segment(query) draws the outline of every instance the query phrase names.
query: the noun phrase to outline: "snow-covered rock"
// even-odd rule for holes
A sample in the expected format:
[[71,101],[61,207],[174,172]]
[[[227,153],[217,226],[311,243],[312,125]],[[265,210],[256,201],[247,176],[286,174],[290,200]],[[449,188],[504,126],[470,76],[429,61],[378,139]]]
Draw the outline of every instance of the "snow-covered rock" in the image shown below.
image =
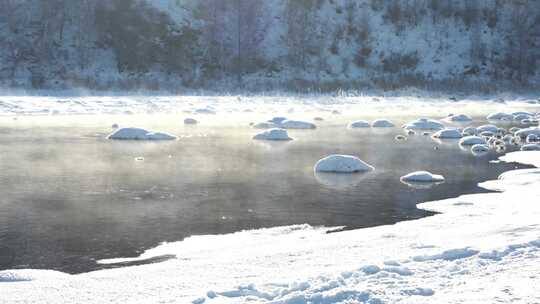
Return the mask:
[[374,167],[366,163],[357,157],[349,155],[330,155],[320,160],[315,164],[314,169],[317,172],[349,173],[362,172],[374,170]]
[[477,136],[465,136],[467,137],[463,137],[459,142],[460,145],[465,146],[470,146],[480,144],[487,144],[486,140],[484,138]]
[[540,127],[531,127],[529,128],[525,128],[515,132],[515,136],[518,136],[522,138],[526,138],[527,136],[532,135],[540,136]]
[[150,131],[140,128],[120,128],[108,136],[107,138],[113,140],[174,140],[178,138],[173,135],[167,133]]
[[301,121],[297,120],[285,120],[280,123],[275,125],[281,128],[288,129],[315,129],[316,125],[310,122]]
[[370,127],[370,123],[367,121],[363,120],[359,120],[357,121],[356,121],[349,123],[348,127],[352,129],[357,128],[368,128]]
[[279,124],[288,119],[285,117],[273,117],[272,119],[268,120],[268,122],[276,124]]
[[444,125],[440,122],[436,120],[425,118],[422,118],[415,120],[403,125],[403,128],[407,129],[420,130],[439,130],[444,129]]
[[478,132],[479,133],[487,131],[495,133],[498,132],[499,128],[497,126],[490,124],[486,124],[488,125],[483,125],[479,126],[476,128]]
[[522,146],[520,150],[523,151],[540,151],[540,144],[535,143],[533,144],[526,144]]
[[281,141],[292,140],[292,139],[288,134],[287,130],[278,128],[275,128],[267,130],[257,134],[253,137],[253,139],[260,140],[270,140]]
[[446,118],[445,119],[445,120],[453,122],[468,122],[472,121],[472,119],[471,117],[464,114],[458,114],[456,115],[451,115]]
[[261,122],[253,125],[253,128],[260,129],[266,129],[275,128],[279,126],[273,123],[267,122]]
[[450,139],[457,139],[462,138],[462,135],[460,131],[456,129],[444,129],[437,132],[431,136],[435,137],[433,138]]
[[384,119],[378,119],[372,122],[372,127],[377,128],[390,128],[395,126],[390,120]]
[[191,118],[187,118],[185,119],[184,120],[184,124],[189,125],[193,125],[198,123],[199,122],[195,119]]
[[478,132],[477,128],[473,127],[468,127],[464,129],[463,128],[462,134],[463,136],[467,136],[476,135],[478,134]]
[[212,115],[216,114],[216,111],[214,109],[210,108],[199,108],[194,110],[194,113],[199,114],[208,114]]
[[489,152],[490,148],[487,144],[476,144],[471,147],[471,151],[473,155],[477,155],[484,154],[488,152]]
[[502,112],[498,112],[490,114],[487,117],[488,120],[497,120],[508,121],[512,121],[514,118],[515,117],[511,114],[506,113]]
[[401,181],[412,182],[441,182],[445,180],[443,176],[439,175],[433,174],[427,171],[417,171],[408,174],[400,178]]

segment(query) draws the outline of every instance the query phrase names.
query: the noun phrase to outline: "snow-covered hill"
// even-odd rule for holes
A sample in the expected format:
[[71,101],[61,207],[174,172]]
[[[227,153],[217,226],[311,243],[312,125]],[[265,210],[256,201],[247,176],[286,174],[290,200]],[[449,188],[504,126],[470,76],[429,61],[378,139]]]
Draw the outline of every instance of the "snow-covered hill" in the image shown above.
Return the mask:
[[389,88],[416,86],[431,88],[494,87],[493,83],[509,85],[534,86],[540,82],[538,63],[540,55],[540,1],[524,0],[493,0],[479,1],[457,0],[402,0],[398,1],[364,0],[115,0],[49,1],[1,0],[0,5],[0,83],[1,87],[46,88],[86,87],[92,89],[172,89],[181,88],[230,89],[239,88],[264,90],[284,89]]

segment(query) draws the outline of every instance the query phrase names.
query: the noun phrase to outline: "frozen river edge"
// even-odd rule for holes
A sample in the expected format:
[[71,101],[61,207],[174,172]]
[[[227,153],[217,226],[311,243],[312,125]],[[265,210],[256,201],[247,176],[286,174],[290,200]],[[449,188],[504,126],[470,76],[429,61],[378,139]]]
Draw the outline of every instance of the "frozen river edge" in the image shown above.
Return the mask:
[[[540,283],[540,226],[538,220],[540,213],[540,168],[508,171],[499,180],[482,183],[482,187],[503,192],[467,195],[451,199],[420,204],[420,208],[442,213],[435,216],[384,226],[327,234],[328,229],[303,225],[240,232],[228,235],[194,236],[180,242],[164,244],[144,253],[140,260],[172,253],[177,258],[160,263],[98,271],[77,275],[71,275],[45,270],[16,270],[0,271],[0,291],[3,303],[156,303],[160,302],[187,303],[394,303],[487,303],[497,301],[519,303],[539,302],[540,294],[534,287]],[[500,159],[540,167],[540,151],[510,153]]]

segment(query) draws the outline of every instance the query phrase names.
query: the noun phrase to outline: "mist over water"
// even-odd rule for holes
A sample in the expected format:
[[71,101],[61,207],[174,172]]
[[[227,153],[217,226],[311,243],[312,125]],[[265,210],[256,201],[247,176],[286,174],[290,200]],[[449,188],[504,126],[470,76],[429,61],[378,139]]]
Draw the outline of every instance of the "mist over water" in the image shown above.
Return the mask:
[[[316,130],[290,130],[289,135],[296,139],[289,142],[263,142],[250,139],[256,131],[246,126],[250,122],[271,115],[266,113],[240,115],[237,120],[224,115],[200,116],[201,124],[196,126],[183,126],[179,115],[89,116],[65,117],[61,123],[51,117],[22,117],[16,122],[3,118],[0,129],[0,179],[3,196],[0,206],[0,269],[19,268],[46,268],[75,273],[106,267],[95,262],[100,259],[136,256],[145,250],[165,241],[177,241],[191,235],[227,233],[247,229],[307,223],[312,225],[343,226],[349,229],[383,225],[427,216],[431,213],[416,208],[417,203],[482,191],[476,186],[478,182],[496,178],[500,173],[515,167],[510,164],[491,164],[487,161],[498,157],[493,153],[481,158],[476,158],[458,148],[455,141],[437,143],[428,136],[416,135],[403,142],[394,141],[395,134],[404,134],[400,128],[353,130],[345,129],[348,118],[330,114],[304,112],[295,115],[322,115],[326,118]],[[342,176],[313,173],[313,164],[322,157],[335,153],[356,155],[377,168],[368,174]],[[105,139],[113,122],[123,125],[135,125],[170,132],[179,136],[179,140],[168,142],[109,141]],[[446,182],[429,189],[413,189],[399,181],[399,177],[415,170],[426,170],[446,176]],[[390,117],[398,126],[418,116],[397,117]],[[361,118],[372,119],[372,114],[367,114]]]

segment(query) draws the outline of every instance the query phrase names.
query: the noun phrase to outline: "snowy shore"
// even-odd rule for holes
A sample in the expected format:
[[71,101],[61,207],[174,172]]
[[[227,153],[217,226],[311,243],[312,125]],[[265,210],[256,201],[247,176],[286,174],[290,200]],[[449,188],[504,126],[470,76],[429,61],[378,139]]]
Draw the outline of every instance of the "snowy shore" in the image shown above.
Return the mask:
[[[258,303],[487,303],[499,302],[532,303],[540,301],[540,293],[533,287],[540,284],[540,228],[538,224],[540,188],[540,169],[525,169],[506,172],[499,180],[482,183],[483,188],[505,192],[468,195],[446,200],[421,204],[421,208],[441,213],[434,216],[392,225],[328,234],[329,228],[320,228],[303,225],[240,232],[227,235],[191,237],[181,242],[169,243],[147,251],[139,259],[165,255],[176,255],[176,258],[160,263],[105,270],[76,275],[36,270],[0,271],[0,291],[3,303]],[[508,153],[502,160],[540,166],[540,151]],[[102,261],[108,263],[124,260]]]

